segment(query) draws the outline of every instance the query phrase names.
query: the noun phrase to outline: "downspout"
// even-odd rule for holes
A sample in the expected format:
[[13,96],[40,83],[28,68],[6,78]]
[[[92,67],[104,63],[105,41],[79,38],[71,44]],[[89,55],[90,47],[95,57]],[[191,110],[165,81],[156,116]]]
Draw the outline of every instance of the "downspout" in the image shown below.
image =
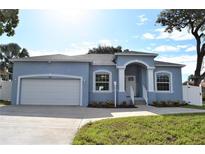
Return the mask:
[[117,106],[117,88],[116,90],[117,82],[116,81],[112,82],[114,83],[114,103],[115,109]]

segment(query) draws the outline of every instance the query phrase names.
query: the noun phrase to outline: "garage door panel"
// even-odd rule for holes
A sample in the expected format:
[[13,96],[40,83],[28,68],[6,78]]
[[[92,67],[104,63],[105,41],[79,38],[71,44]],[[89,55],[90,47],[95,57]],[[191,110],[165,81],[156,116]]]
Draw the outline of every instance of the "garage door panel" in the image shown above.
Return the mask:
[[77,80],[71,79],[73,80],[63,79],[23,79],[22,78],[20,103],[22,104],[43,105],[79,105],[80,101],[80,80],[75,79]]

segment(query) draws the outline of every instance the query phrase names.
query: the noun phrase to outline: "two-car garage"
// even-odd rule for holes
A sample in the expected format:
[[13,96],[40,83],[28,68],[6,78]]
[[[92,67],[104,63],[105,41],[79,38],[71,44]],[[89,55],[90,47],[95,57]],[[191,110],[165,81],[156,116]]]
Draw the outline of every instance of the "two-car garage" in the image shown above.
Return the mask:
[[42,76],[44,77],[22,77],[19,81],[18,95],[19,97],[17,100],[17,104],[28,105],[73,105],[77,106],[81,105],[82,93],[82,79],[78,78],[66,77],[68,78],[62,77],[46,77]]

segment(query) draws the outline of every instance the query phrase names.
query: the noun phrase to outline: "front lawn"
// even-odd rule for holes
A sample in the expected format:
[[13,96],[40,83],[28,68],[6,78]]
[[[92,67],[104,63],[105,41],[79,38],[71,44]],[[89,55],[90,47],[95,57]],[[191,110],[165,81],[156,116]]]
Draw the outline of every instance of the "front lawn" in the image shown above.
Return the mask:
[[89,123],[80,129],[73,140],[73,144],[101,144],[99,145],[108,144],[130,144],[128,145],[135,144],[174,144],[205,144],[205,112],[200,114],[183,114],[175,115],[153,116],[148,116],[123,118],[109,119],[98,121],[93,123]]
[[205,110],[205,104],[201,105],[203,106],[190,105],[189,104],[187,105],[181,106],[184,108],[189,108],[196,109],[200,109]]

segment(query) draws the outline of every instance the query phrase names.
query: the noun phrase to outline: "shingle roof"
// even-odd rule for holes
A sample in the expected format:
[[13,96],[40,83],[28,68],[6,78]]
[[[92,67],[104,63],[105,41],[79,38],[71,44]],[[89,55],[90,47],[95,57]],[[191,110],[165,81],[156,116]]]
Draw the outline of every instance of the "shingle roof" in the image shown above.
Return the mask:
[[[82,61],[82,59],[77,59],[73,57],[75,56],[70,56],[59,54],[53,54],[55,55],[50,55],[36,56],[24,58],[15,59],[11,60],[15,62],[16,61],[74,61],[79,62],[77,61]],[[84,59],[83,61],[85,61]]]
[[115,65],[114,61],[113,63],[114,55],[112,54],[87,54],[83,55],[71,56],[59,54],[54,54],[56,55],[50,55],[38,56],[30,57],[26,58],[12,59],[12,61],[26,61],[51,61],[68,62],[91,62],[95,65]]
[[174,63],[160,61],[155,61],[154,60],[155,66],[172,66],[179,67],[183,67],[186,65]]
[[[115,57],[115,55],[126,55],[130,54],[141,55],[145,55],[145,54],[149,55],[153,55],[153,53],[138,52],[132,51],[134,52],[125,53],[119,54],[121,53],[111,54],[87,54],[81,55],[71,56],[60,54],[51,55],[37,56],[24,58],[12,59],[13,62],[20,61],[28,62],[33,61],[48,61],[69,62],[84,62],[91,63],[95,65],[115,65],[114,61]],[[185,65],[173,63],[158,61],[153,61],[155,62],[155,66],[169,66],[180,67],[184,67]]]
[[73,56],[76,58],[87,60],[88,60],[92,61],[94,65],[115,65],[115,63],[113,61],[115,56],[112,54],[84,54],[86,55]]

